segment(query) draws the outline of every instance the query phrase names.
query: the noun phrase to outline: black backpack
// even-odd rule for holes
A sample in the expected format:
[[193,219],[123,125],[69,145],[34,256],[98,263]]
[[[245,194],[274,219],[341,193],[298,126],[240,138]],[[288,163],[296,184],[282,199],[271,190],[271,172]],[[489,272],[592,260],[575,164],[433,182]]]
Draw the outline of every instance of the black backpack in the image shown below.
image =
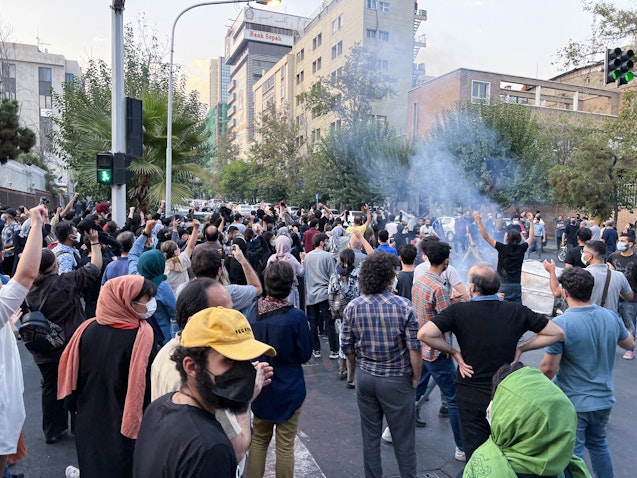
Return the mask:
[[58,325],[48,320],[41,311],[48,297],[51,287],[50,286],[40,306],[37,310],[33,311],[31,305],[25,300],[26,305],[30,311],[21,318],[21,326],[19,330],[19,334],[27,349],[33,354],[49,353],[65,345],[65,334],[63,329]]

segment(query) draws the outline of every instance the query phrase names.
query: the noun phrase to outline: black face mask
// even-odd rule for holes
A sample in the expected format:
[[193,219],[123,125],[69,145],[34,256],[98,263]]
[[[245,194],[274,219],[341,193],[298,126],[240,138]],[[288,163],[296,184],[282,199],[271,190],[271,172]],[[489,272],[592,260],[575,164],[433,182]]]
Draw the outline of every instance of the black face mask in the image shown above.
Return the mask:
[[256,374],[256,370],[250,361],[239,361],[223,374],[215,376],[213,383],[212,374],[206,370],[198,370],[196,377],[196,385],[199,395],[214,408],[228,410],[234,413],[242,413],[246,411],[248,407],[254,391],[254,385]]

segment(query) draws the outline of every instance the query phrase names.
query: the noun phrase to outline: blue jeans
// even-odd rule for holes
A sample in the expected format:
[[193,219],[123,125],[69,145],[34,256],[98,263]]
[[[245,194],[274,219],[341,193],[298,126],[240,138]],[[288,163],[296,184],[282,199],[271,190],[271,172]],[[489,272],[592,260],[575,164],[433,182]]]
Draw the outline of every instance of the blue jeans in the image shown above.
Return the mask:
[[636,326],[637,316],[637,302],[633,302],[620,300],[618,306],[618,311],[623,320],[624,324],[630,333],[635,337]]
[[423,372],[425,370],[434,379],[446,399],[450,422],[456,446],[462,450],[464,450],[462,443],[460,431],[460,423],[456,401],[455,380],[457,376],[457,372],[456,367],[452,359],[442,353],[435,361],[431,362],[422,359]]
[[521,294],[521,283],[501,283],[499,291],[504,294],[504,300],[513,302],[517,302],[522,303]]
[[613,478],[613,469],[609,450],[606,438],[607,427],[611,408],[589,412],[577,412],[578,421],[574,454],[582,458],[584,454],[584,447],[588,450],[594,474],[599,478]]

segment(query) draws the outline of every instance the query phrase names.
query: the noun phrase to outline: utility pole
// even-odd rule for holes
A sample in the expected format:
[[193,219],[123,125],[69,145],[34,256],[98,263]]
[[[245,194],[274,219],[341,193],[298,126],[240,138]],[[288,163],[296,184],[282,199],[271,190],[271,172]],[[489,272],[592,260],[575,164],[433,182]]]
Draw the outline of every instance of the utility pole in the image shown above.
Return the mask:
[[[113,0],[112,7],[112,89],[112,144],[111,149],[113,154],[119,153],[126,154],[126,110],[124,90],[123,38],[124,26],[123,13],[125,0]],[[111,194],[111,204],[112,218],[120,227],[124,226],[126,215],[126,185],[113,184]]]

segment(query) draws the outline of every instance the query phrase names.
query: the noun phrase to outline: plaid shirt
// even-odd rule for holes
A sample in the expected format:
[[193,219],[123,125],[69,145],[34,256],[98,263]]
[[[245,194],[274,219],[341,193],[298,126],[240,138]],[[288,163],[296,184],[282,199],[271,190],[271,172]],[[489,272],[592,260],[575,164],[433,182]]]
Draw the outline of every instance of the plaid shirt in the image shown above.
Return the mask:
[[[442,278],[436,274],[427,272],[416,281],[415,280],[412,290],[412,299],[420,327],[424,326],[425,323],[431,320],[438,314],[451,305],[448,288]],[[422,359],[429,361],[435,361],[439,356],[441,352],[425,344],[422,349]],[[445,339],[451,346],[451,333],[445,333]]]
[[413,374],[409,350],[421,350],[421,342],[417,339],[418,325],[410,300],[385,292],[381,294],[363,295],[352,300],[345,309],[341,337],[341,349],[347,355],[355,352],[360,369],[374,376],[404,376]]

